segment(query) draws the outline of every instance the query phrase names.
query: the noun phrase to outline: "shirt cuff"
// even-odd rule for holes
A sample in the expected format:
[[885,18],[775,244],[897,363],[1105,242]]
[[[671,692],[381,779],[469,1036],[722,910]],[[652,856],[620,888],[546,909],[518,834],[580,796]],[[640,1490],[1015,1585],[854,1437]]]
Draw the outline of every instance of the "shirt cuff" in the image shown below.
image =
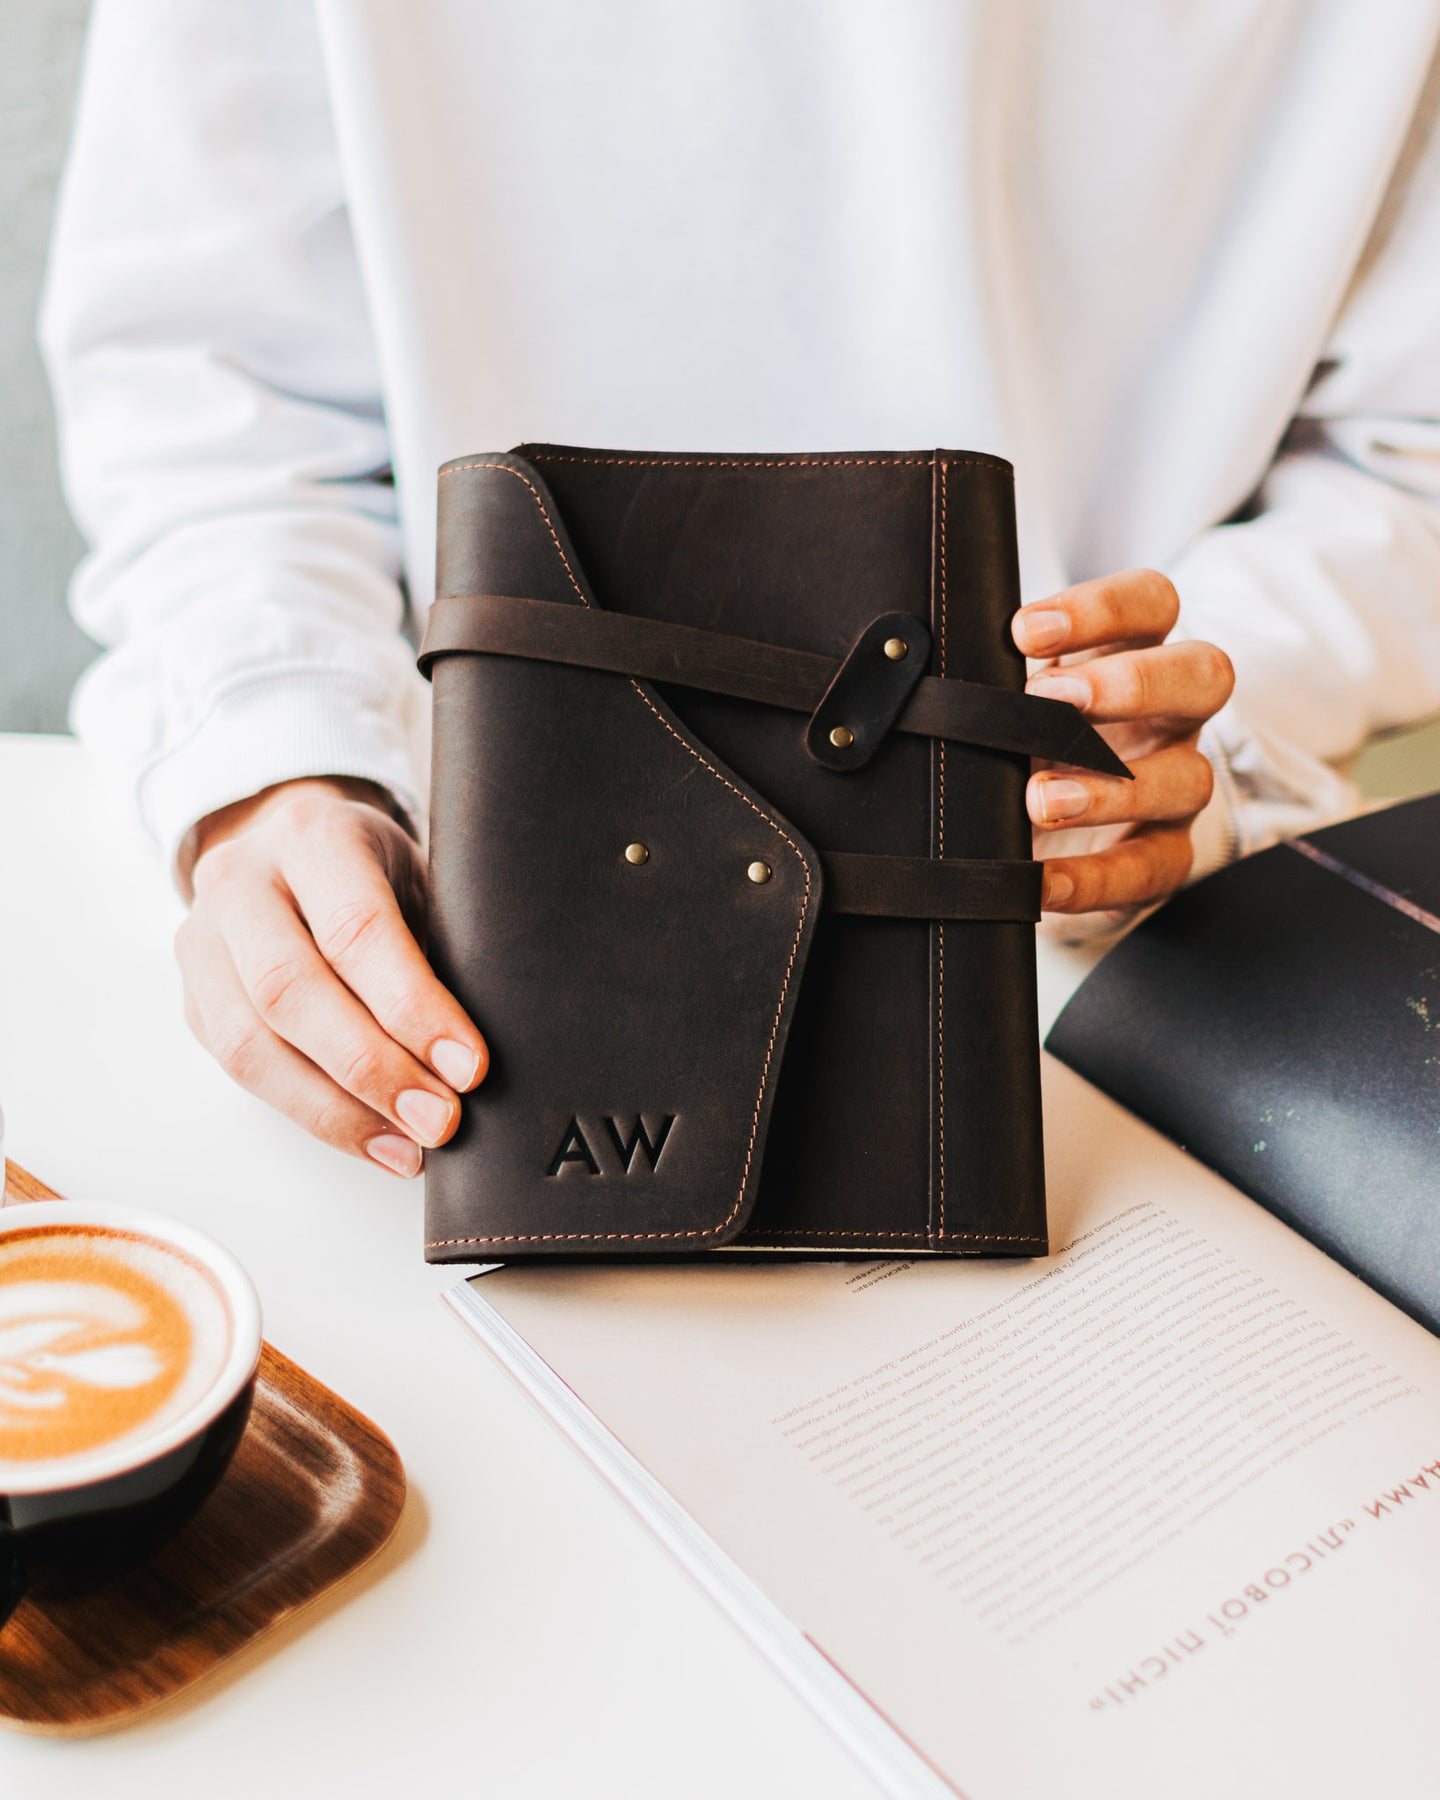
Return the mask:
[[1214,786],[1211,799],[1194,820],[1191,827],[1192,863],[1186,886],[1235,860],[1240,853],[1241,835],[1236,784],[1223,748],[1213,730],[1207,725],[1200,734],[1199,747],[1210,763],[1214,774]]
[[138,787],[139,814],[172,871],[184,839],[196,823],[217,810],[287,780],[321,775],[371,780],[388,791],[418,837],[425,810],[416,749],[405,719],[376,709],[373,683],[346,671],[308,671],[285,675],[270,674],[237,684],[222,694],[192,731],[143,770]]

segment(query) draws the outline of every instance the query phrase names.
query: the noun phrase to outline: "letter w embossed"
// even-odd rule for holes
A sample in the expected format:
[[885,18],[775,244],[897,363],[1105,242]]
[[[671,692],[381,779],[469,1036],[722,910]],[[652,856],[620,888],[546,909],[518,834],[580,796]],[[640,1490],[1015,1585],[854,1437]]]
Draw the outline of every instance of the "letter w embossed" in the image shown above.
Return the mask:
[[627,1174],[633,1172],[637,1149],[642,1151],[651,1171],[655,1171],[675,1122],[675,1115],[666,1115],[652,1140],[642,1116],[637,1115],[629,1139],[623,1139],[615,1118],[607,1116],[605,1122],[608,1134]]

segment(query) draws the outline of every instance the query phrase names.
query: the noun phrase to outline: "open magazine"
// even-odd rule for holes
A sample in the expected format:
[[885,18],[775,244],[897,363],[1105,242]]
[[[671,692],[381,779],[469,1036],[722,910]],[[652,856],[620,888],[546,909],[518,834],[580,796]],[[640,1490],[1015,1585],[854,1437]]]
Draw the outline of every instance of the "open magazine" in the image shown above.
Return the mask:
[[1396,804],[1246,857],[1181,892],[1110,951],[1064,1007],[1047,1040],[1052,1053],[1282,1218],[1433,1331],[1440,1325],[1440,793]]
[[1440,1671],[1432,1614],[1440,1583],[1440,1342],[1266,1211],[1050,1058],[1045,1061],[1053,1255],[1041,1261],[737,1262],[633,1266],[507,1266],[480,1273],[448,1296],[458,1314],[811,1701],[890,1792],[1030,1800],[1035,1796],[1343,1796],[1433,1788],[1432,1716]]

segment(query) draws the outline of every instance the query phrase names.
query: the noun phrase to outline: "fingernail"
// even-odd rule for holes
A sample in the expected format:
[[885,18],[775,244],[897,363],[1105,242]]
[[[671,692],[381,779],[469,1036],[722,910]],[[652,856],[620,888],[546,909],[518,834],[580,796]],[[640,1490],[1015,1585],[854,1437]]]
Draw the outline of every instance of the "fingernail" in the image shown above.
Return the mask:
[[1088,706],[1091,696],[1089,685],[1082,679],[1066,675],[1049,673],[1035,677],[1027,683],[1026,691],[1030,694],[1070,703],[1083,710]]
[[421,1153],[418,1145],[403,1136],[385,1134],[370,1140],[365,1147],[368,1156],[398,1176],[410,1178],[418,1174],[421,1164]]
[[1036,612],[1021,614],[1021,622],[1024,647],[1032,654],[1046,653],[1062,646],[1071,635],[1071,620],[1065,612],[1050,610],[1041,610]]
[[1046,874],[1045,880],[1043,905],[1048,909],[1062,906],[1073,896],[1075,885],[1072,878],[1059,871]]
[[1060,778],[1039,780],[1035,783],[1041,820],[1048,823],[1076,818],[1088,809],[1091,797],[1086,787],[1078,781]]
[[437,1144],[447,1131],[455,1110],[455,1104],[425,1090],[406,1090],[398,1095],[395,1105],[396,1114],[422,1144],[429,1146]]
[[433,1045],[430,1056],[432,1066],[442,1079],[459,1092],[467,1091],[474,1083],[480,1067],[481,1059],[478,1053],[458,1041],[442,1038]]

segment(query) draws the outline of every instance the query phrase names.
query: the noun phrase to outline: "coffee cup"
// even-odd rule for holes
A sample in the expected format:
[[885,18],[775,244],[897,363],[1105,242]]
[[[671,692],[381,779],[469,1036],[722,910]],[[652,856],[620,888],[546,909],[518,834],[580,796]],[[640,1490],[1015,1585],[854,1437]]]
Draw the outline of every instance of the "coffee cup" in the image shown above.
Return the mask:
[[24,1595],[80,1593],[142,1560],[186,1522],[216,1485],[240,1442],[250,1410],[261,1347],[261,1315],[255,1289],[236,1259],[206,1235],[182,1222],[119,1205],[56,1201],[0,1210],[0,1627]]

